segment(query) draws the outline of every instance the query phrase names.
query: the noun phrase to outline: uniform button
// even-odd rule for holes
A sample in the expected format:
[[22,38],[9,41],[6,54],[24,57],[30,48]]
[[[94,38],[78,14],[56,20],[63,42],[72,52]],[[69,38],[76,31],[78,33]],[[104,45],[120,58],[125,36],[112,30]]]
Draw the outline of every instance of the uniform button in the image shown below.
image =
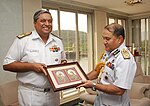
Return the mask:
[[55,61],[58,61],[58,59],[55,59]]
[[109,77],[105,76],[105,79],[108,80],[108,78]]

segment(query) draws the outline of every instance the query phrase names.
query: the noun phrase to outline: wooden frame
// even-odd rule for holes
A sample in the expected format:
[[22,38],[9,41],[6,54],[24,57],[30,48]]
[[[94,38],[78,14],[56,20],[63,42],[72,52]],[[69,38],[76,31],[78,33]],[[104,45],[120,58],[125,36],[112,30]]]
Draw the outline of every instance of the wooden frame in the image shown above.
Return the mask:
[[46,72],[47,70],[48,75],[48,77],[47,75],[49,81],[53,88],[55,92],[57,91],[64,90],[70,88],[76,87],[77,85],[81,84],[82,79],[83,80],[87,80],[88,79],[86,75],[83,70],[78,63],[79,62],[72,62],[68,63],[55,65],[50,65],[48,66]]

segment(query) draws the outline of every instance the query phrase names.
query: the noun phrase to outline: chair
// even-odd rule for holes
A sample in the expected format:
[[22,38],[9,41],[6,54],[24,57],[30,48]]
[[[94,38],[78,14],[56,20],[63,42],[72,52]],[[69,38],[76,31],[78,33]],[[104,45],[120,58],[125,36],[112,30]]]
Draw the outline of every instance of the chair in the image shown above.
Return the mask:
[[[127,91],[129,92],[129,94],[131,102],[131,106],[150,106],[150,97],[149,99],[150,95],[149,97],[150,93],[150,79],[149,79],[150,77],[148,76],[144,76],[142,71],[140,63],[137,63],[137,69],[133,84],[132,85],[132,86],[131,90]],[[86,89],[85,93],[80,94],[80,99],[84,100],[83,105],[86,106],[92,106],[94,102],[95,98],[97,94],[97,92],[93,91],[90,89]]]
[[144,75],[142,70],[140,62],[136,62],[137,66],[136,74],[135,75],[134,82],[141,83],[149,83],[150,85],[150,75]]
[[132,87],[130,91],[129,89],[129,94],[131,101],[131,106],[150,106],[150,98],[146,97],[145,92],[149,87],[150,90],[150,83],[149,85],[147,84],[135,83],[135,81],[132,85]]
[[15,81],[13,81],[0,85],[0,99],[2,103],[3,106],[19,106],[18,101],[18,87],[19,83],[16,79]]
[[[139,62],[135,62],[137,63],[137,68],[134,80],[134,82],[139,83],[145,84],[146,85],[150,85],[150,75],[144,75],[142,70],[141,65]],[[144,92],[146,97],[150,98],[150,88],[147,88],[145,92]]]
[[81,105],[86,106],[93,106],[95,98],[97,94],[97,92],[93,91],[89,88],[88,89],[87,88],[85,92],[80,94],[79,98],[82,100],[84,100],[83,104]]
[[[150,106],[150,99],[146,97],[145,97],[144,93],[145,91],[148,87],[147,85],[143,85],[138,83],[133,83],[131,90],[130,89],[129,94],[131,102],[131,106]],[[86,89],[86,92],[81,94],[80,97],[80,99],[84,100],[83,105],[86,106],[92,106],[94,103],[95,98],[97,94],[96,92],[91,90],[92,89]]]

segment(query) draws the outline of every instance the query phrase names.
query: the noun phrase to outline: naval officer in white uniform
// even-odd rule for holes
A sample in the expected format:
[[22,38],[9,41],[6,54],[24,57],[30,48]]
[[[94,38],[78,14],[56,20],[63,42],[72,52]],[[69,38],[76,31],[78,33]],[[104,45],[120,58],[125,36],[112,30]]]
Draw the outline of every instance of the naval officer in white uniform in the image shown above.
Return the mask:
[[[105,47],[105,51],[102,55],[100,59],[100,61],[97,65],[95,69],[88,74],[88,77],[90,80],[84,81],[83,80],[83,84],[79,85],[77,88],[83,87],[88,88],[93,88],[91,89],[98,92],[98,94],[94,102],[94,106],[130,106],[130,102],[128,93],[127,93],[129,89],[130,89],[135,75],[136,69],[136,64],[133,56],[127,48],[124,43],[125,35],[123,26],[120,25],[115,23],[112,23],[112,24],[105,26],[102,36],[104,45]],[[97,83],[93,83],[91,80],[95,79],[97,78]]]
[[35,13],[33,18],[34,20],[34,24],[35,30],[29,33],[25,33],[17,36],[17,37],[10,48],[4,60],[3,68],[6,70],[13,72],[17,72],[17,80],[18,78],[20,84],[18,89],[18,93],[19,105],[22,106],[59,106],[60,104],[59,96],[59,92],[54,92],[50,84],[47,79],[45,69],[48,65],[60,64],[66,60],[66,58],[63,47],[62,40],[51,33],[52,29],[52,20],[53,20],[51,15],[50,12],[44,10],[40,10]]

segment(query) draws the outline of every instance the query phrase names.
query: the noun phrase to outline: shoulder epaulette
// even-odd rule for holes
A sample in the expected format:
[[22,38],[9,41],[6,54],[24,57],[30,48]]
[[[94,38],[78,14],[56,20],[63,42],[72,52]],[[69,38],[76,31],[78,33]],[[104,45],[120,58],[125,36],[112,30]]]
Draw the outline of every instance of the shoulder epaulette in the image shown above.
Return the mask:
[[104,53],[103,51],[100,55],[100,60],[101,60],[104,54]]
[[22,38],[28,36],[32,34],[32,32],[26,32],[28,33],[23,33],[17,36],[17,38],[21,39]]
[[122,51],[121,52],[124,59],[130,59],[130,55],[128,51],[126,49],[122,49]]
[[51,32],[52,35],[62,40],[63,39],[58,36],[52,33]]

